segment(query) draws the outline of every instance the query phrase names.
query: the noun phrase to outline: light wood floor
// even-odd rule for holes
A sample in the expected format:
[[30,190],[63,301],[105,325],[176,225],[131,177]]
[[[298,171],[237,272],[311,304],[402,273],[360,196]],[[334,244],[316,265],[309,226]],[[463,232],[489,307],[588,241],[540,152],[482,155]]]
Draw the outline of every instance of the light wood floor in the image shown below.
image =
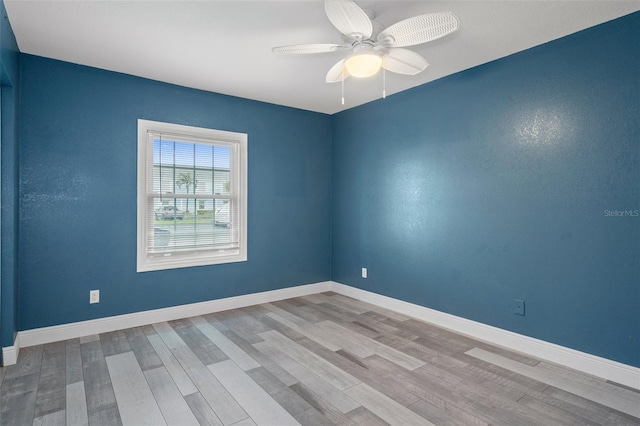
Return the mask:
[[483,343],[402,315],[332,293],[327,293],[279,302],[22,349],[16,365],[0,369],[1,425],[149,424],[266,425],[367,425],[462,425],[547,425],[640,424],[640,391]]

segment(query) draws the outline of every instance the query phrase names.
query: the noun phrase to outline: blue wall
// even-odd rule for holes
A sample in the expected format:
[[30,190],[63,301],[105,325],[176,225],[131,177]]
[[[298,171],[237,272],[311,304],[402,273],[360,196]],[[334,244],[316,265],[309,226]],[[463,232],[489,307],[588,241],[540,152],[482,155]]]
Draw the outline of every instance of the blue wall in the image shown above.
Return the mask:
[[[17,196],[15,157],[18,149],[15,134],[5,145],[5,120],[15,124],[17,114],[3,110],[2,343],[9,347],[16,329],[28,329],[322,281],[333,280],[640,367],[637,308],[640,304],[640,216],[607,217],[605,210],[640,210],[640,52],[640,12],[623,18],[477,68],[330,117],[318,114],[209,93],[27,55],[20,55],[20,166],[19,269],[15,270],[16,210],[5,210],[5,200]],[[136,274],[136,120],[140,118],[249,133],[249,262]],[[512,314],[515,298],[527,301],[525,317]],[[88,290],[101,289],[101,303],[88,305]],[[359,278],[361,266],[369,267],[369,279]],[[3,65],[19,63],[2,54]]]
[[4,3],[0,2],[0,95],[1,99],[0,112],[1,182],[0,267],[0,342],[2,347],[12,346],[18,327],[17,317],[18,313],[18,265],[17,261],[18,245],[18,155],[18,109],[19,95],[18,91],[19,83],[19,54],[15,38],[7,17]]
[[[640,12],[523,52],[333,116],[332,280],[640,367],[640,216],[607,217],[605,210],[630,210],[637,215],[640,201]],[[526,316],[513,315],[513,299],[526,300]],[[368,267],[369,279],[360,278],[360,267]]]
[[[28,329],[324,281],[330,278],[330,116],[205,92],[23,54],[21,58],[20,159],[20,273],[19,330]],[[137,122],[138,118],[249,133],[248,262],[136,274],[136,172]],[[95,305],[88,304],[89,289],[101,289],[101,302]]]

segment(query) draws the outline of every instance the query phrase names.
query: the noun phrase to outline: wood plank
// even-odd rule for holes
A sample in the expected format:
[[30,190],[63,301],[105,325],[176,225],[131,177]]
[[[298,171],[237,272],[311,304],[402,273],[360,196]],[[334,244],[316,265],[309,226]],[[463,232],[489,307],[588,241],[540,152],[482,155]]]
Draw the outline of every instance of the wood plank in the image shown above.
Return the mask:
[[360,383],[360,381],[317,355],[275,331],[260,333],[260,337],[278,347],[290,357],[313,373],[317,375],[331,385],[340,390],[345,389]]
[[37,371],[26,375],[22,374],[18,376],[4,379],[2,384],[2,388],[0,394],[0,411],[3,424],[12,425],[16,425],[31,424],[34,417],[37,389],[39,378],[39,372]]
[[[318,328],[315,324],[311,323],[272,304],[267,303],[260,306],[268,310],[267,316],[270,318],[304,336],[308,337],[333,351],[343,349],[342,345],[350,343],[341,340],[337,343],[334,341],[340,336],[330,336],[323,330]],[[356,352],[359,349],[355,348]]]
[[[479,399],[470,399],[465,395],[460,395],[460,390],[453,388],[436,377],[428,378],[430,379],[418,378],[413,375],[409,377],[401,375],[400,379],[405,381],[407,390],[427,402],[435,406],[452,418],[458,420],[467,425],[480,426],[486,426],[492,421],[492,417],[486,415],[486,408],[483,404],[478,404]],[[527,423],[520,421],[507,421],[503,419],[494,421],[497,424],[514,424]],[[500,414],[500,408],[495,407],[494,411]]]
[[347,329],[337,324],[328,321],[324,321],[316,325],[335,335],[339,335],[364,348],[367,348],[374,353],[409,370],[413,370],[424,365],[425,362],[408,355],[383,344]]
[[523,375],[586,398],[635,417],[640,418],[640,395],[622,389],[611,391],[610,387],[613,386],[604,382],[600,384],[587,387],[569,377],[562,377],[539,368],[529,366],[486,351],[478,348],[475,348],[465,352],[467,354]]
[[377,389],[386,396],[391,399],[406,407],[416,402],[420,397],[408,391],[402,379],[399,379],[407,372],[403,368],[377,355],[374,355],[363,360],[367,369],[373,373],[366,383],[371,387]]
[[[360,335],[362,335],[370,339],[375,339],[381,335],[379,331],[361,322],[357,321],[345,323],[339,324],[343,327]],[[339,322],[331,321],[337,323]]]
[[351,312],[358,315],[371,311],[373,306],[363,302],[355,300],[345,296],[339,295],[332,296],[326,296],[326,302],[342,308]]
[[465,355],[465,362],[455,357],[436,357],[429,359],[429,364],[439,368],[458,378],[463,383],[468,383],[477,389],[480,388],[484,392],[492,394],[493,396],[515,401],[519,400],[528,393],[534,393],[539,392],[545,389],[547,385],[535,381],[529,380],[532,385],[524,386],[517,381],[511,380],[517,374],[503,371],[488,371],[473,365],[469,365],[466,360],[478,361],[471,357]]
[[98,341],[100,340],[100,336],[97,334],[93,334],[95,335],[84,336],[80,337],[80,343],[81,345],[87,343],[93,342],[94,341]]
[[[636,389],[629,386],[624,385],[610,380],[606,380],[606,383],[613,385],[613,386],[628,390],[629,391],[640,394],[640,389]],[[1,379],[0,382],[1,384]]]
[[70,383],[66,385],[66,402],[65,406],[66,416],[66,423],[70,426],[83,426],[88,425],[88,416],[84,381]]
[[392,347],[425,362],[429,362],[432,358],[437,357],[442,355],[442,352],[438,351],[437,348],[429,347],[424,346],[412,340],[396,334],[391,334],[387,335],[383,335],[375,339],[379,342],[387,346]]
[[191,380],[180,364],[166,345],[163,339],[157,334],[151,335],[147,334],[147,338],[175,383],[183,396],[189,395],[198,391],[196,387]]
[[65,362],[66,374],[66,383],[67,385],[82,381],[83,381],[82,362],[80,347],[80,339],[70,339],[65,342],[65,354],[66,358]]
[[164,367],[157,368],[144,371],[144,375],[160,409],[165,420],[168,425],[199,425],[198,421],[169,374]]
[[518,402],[519,404],[523,405],[532,410],[544,414],[545,417],[550,417],[553,419],[554,423],[564,425],[573,424],[585,426],[592,425],[597,425],[597,423],[593,422],[577,413],[568,412],[546,403],[534,397],[525,394]]
[[146,336],[158,335],[157,334],[157,333],[153,326],[154,325],[146,325],[140,327]]
[[65,410],[61,410],[47,414],[43,416],[37,417],[33,420],[33,426],[65,426],[66,416]]
[[163,363],[156,353],[153,347],[149,342],[141,327],[139,327],[124,330],[124,331],[130,346],[142,370],[144,371],[157,368],[163,366]]
[[462,368],[457,368],[446,365],[441,358],[435,362],[436,365],[453,373],[454,372],[463,379],[478,385],[494,395],[513,400],[518,401],[525,395],[537,396],[548,387],[546,384],[528,379],[533,385],[522,384],[519,380],[522,376],[501,370],[489,371],[478,367],[475,365],[468,365]]
[[257,426],[255,422],[250,418],[247,418],[231,425],[232,426]]
[[610,408],[574,394],[549,386],[538,398],[550,405],[572,412],[577,413],[599,424],[606,425],[614,424],[619,425],[623,425],[640,424],[640,420],[637,418]]
[[360,313],[365,314],[370,312],[374,312],[383,316],[402,322],[409,320],[414,318],[407,315],[375,305],[353,299],[343,295],[337,294],[330,297],[330,302],[338,306],[343,306],[347,309],[351,309]]
[[318,323],[324,321],[330,321],[341,325],[348,329],[371,338],[377,337],[380,332],[358,321],[362,316],[327,303],[312,305],[305,303],[301,305],[280,302],[275,305],[312,323]]
[[17,377],[30,375],[34,373],[38,373],[40,370],[42,359],[43,345],[23,348],[20,351],[17,363],[6,367],[5,376],[5,380],[12,379]]
[[355,423],[362,426],[381,426],[390,425],[388,423],[364,407],[361,406],[353,410],[346,415]]
[[358,346],[339,336],[333,336],[313,324],[302,322],[293,321],[285,316],[291,315],[284,310],[285,317],[282,313],[270,312],[267,315],[278,322],[311,339],[330,350],[335,351],[342,349],[346,349],[355,354],[361,357],[371,356],[373,352],[369,350],[363,349]]
[[360,405],[347,396],[347,395],[320,378],[290,357],[278,347],[269,342],[263,342],[252,345],[255,347],[273,360],[293,376],[303,383],[322,398],[343,413],[348,412],[356,408]]
[[253,315],[255,310],[252,307],[239,310],[232,310],[203,316],[206,320],[211,322],[215,327],[215,322],[219,322],[229,329],[233,331],[241,337],[251,343],[255,343],[260,340],[256,335],[261,332],[269,330],[269,327],[264,324]]
[[122,422],[119,411],[117,405],[94,413],[89,414],[89,426],[122,426]]
[[[283,369],[276,363],[254,347],[248,342],[231,330],[228,330],[222,333],[245,352],[259,363],[263,367],[265,368],[284,384],[289,386],[298,382],[298,380]],[[258,341],[263,341],[260,337]]]
[[260,367],[246,372],[247,374],[290,414],[300,423],[306,425],[317,425],[334,424],[324,416],[299,395],[277,378],[277,377],[264,367]]
[[422,400],[418,400],[413,404],[408,407],[413,412],[426,419],[430,422],[437,425],[460,426],[464,426],[468,424],[448,415],[443,411],[434,405]]
[[[153,328],[163,341],[168,348],[171,349],[177,348],[182,346],[186,346],[186,344],[175,331],[167,322],[162,322],[153,324]],[[148,339],[150,337],[147,332]]]
[[345,393],[358,402],[364,407],[385,421],[391,424],[414,425],[432,425],[434,424],[384,395],[378,391],[363,383],[346,390]]
[[389,319],[385,317],[380,315],[370,315],[373,314],[369,312],[361,315],[358,315],[355,321],[367,325],[380,334],[394,334],[399,333],[402,329],[388,323],[383,320],[380,320],[380,318]]
[[228,360],[207,366],[208,368],[239,404],[243,406],[253,421],[259,424],[271,425],[299,425],[299,423],[258,385],[241,369],[232,361],[232,360]]
[[300,297],[300,299],[304,300],[306,302],[314,304],[318,304],[325,303],[326,301],[327,296],[326,295],[321,293],[316,293],[318,294],[313,294]]
[[245,411],[204,365],[196,355],[186,346],[173,349],[173,353],[201,394],[224,425],[229,425],[249,417]]
[[[393,390],[396,400],[402,396],[399,392],[407,392],[436,406],[450,416],[461,421],[466,424],[478,426],[486,426],[489,422],[483,419],[484,414],[471,405],[454,390],[443,383],[439,378],[419,377],[415,374],[402,369],[396,365],[396,373],[392,378],[377,371],[375,365],[371,365],[373,358],[362,360],[365,364],[365,368],[359,368],[351,373],[371,386],[385,392]],[[336,364],[341,364],[345,361],[335,360]]]
[[[91,421],[91,415],[100,412],[116,407],[117,412],[117,405],[106,362],[102,350],[101,344],[99,340],[93,340],[86,343],[81,343],[81,353],[83,364],[83,374],[87,404],[87,410]],[[94,417],[96,421],[100,421],[102,415],[98,415]]]
[[208,365],[229,359],[224,353],[193,324],[187,319],[168,322],[169,324],[197,357],[201,360],[204,365]]
[[[605,379],[584,373],[569,369],[565,367],[544,361],[540,361],[535,365],[535,369],[558,375],[566,378],[574,382],[587,386],[592,386],[601,388],[611,393],[617,394],[619,393],[621,397],[625,397],[633,399],[636,396],[637,392],[630,391],[608,383]],[[487,352],[503,356],[499,353],[498,353],[491,348]]]
[[[65,342],[61,341],[44,345],[38,387],[34,417],[39,418],[55,412],[64,411],[65,407],[66,374],[66,367]],[[57,418],[55,415],[45,421]]]
[[[443,395],[442,386],[452,393],[447,396],[447,400],[453,402],[461,409],[487,422],[494,424],[552,424],[553,420],[549,416],[541,415],[509,398],[487,392],[485,386],[474,383],[457,374],[451,372],[432,364],[427,364],[414,372],[418,378],[427,381],[429,389],[424,388],[428,396],[432,389],[437,389],[439,394]],[[423,400],[432,401],[418,394]]]
[[522,353],[504,348],[496,346],[480,341],[476,341],[473,339],[469,338],[474,347],[478,347],[502,356],[522,363],[527,365],[534,366],[538,365],[540,362],[540,360]]
[[313,308],[323,313],[327,318],[329,320],[336,322],[340,322],[347,323],[358,320],[364,316],[359,315],[329,303],[323,303],[325,302],[313,305]]
[[[476,345],[470,345],[462,344],[455,340],[439,337],[441,336],[420,336],[412,340],[417,344],[421,346],[438,352],[447,355],[453,355],[458,353],[462,353]],[[410,332],[417,334],[420,333],[413,327]]]
[[[269,315],[273,313],[267,312],[265,314],[260,316],[261,320],[269,329],[268,331],[274,330],[286,336],[292,340],[296,341],[300,339],[305,338],[305,334],[298,331],[269,316]],[[257,334],[255,337],[256,341],[252,341],[252,343],[255,343],[263,341]]]
[[449,330],[426,323],[415,319],[411,319],[401,323],[406,327],[405,329],[421,337],[415,341],[422,339],[426,340],[428,342],[437,343],[442,346],[449,348],[452,353],[463,352],[479,345],[477,341],[466,336],[461,335]]
[[[371,357],[362,359],[343,350],[335,352],[330,351],[309,339],[304,339],[296,342],[347,373],[372,387],[379,389],[388,396],[394,399],[404,405],[410,405],[418,399],[415,395],[406,390],[404,381],[397,378],[397,371],[402,368],[394,364],[395,368],[392,373],[380,369],[371,363]],[[372,357],[380,357],[373,354]],[[408,371],[402,369],[403,373]],[[384,361],[390,364],[390,361]]]
[[114,391],[121,417],[123,423],[135,425],[165,425],[166,423],[134,354],[130,351],[106,357],[106,361],[111,378]]
[[298,395],[316,410],[321,413],[323,417],[327,419],[331,424],[340,425],[356,426],[356,423],[350,419],[350,417],[335,407],[335,406],[308,387],[302,381],[289,387]]
[[[489,363],[467,355],[463,353],[461,354],[454,354],[451,358],[464,360],[467,364],[460,373],[468,376],[472,381],[483,383],[487,381],[494,381],[498,383],[520,391],[525,394],[530,394],[536,396],[545,391],[549,385]],[[439,357],[443,360],[448,360],[448,357]],[[440,366],[444,363],[440,361]]]
[[237,364],[244,371],[259,367],[261,365],[212,325],[201,317],[191,317],[191,322],[227,356]]
[[273,305],[290,313],[308,322],[314,323],[330,319],[327,315],[314,307],[309,306],[300,299],[290,299],[287,300],[272,302]]
[[216,328],[217,330],[221,332],[228,331],[229,327],[215,317],[215,314],[209,314],[207,315],[202,315],[202,319],[203,318]]
[[100,335],[100,340],[102,347],[103,353],[105,357],[131,351],[131,347],[123,330],[112,331],[114,332],[102,333]]
[[202,395],[198,392],[191,394],[184,397],[191,410],[201,425],[222,426],[222,423],[213,411]]
[[394,399],[403,405],[410,405],[419,398],[407,390],[404,381],[398,378],[397,370],[407,371],[396,365],[384,360],[387,363],[396,366],[391,373],[386,369],[382,370],[371,362],[372,357],[376,357],[382,360],[379,356],[375,355],[364,359],[359,358],[354,355],[342,350],[335,352],[330,351],[307,338],[296,342],[317,354],[327,361],[361,381],[371,386],[380,390],[388,396]]

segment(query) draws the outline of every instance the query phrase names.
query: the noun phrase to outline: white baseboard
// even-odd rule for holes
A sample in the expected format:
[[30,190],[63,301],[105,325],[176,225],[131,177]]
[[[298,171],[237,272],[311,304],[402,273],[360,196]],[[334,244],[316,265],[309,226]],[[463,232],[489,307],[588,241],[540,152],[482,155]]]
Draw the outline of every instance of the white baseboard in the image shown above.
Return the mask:
[[331,290],[332,282],[323,282],[220,299],[190,304],[133,313],[78,322],[34,329],[18,332],[14,346],[3,348],[4,365],[16,364],[17,356],[20,347],[27,347],[102,333],[123,329],[157,323],[244,307],[323,292]]
[[23,331],[18,333],[13,346],[2,348],[4,366],[16,364],[20,348],[59,341],[112,331],[228,310],[329,291],[331,291],[407,315],[478,339],[596,376],[640,390],[640,369],[600,357],[456,316],[414,304],[335,282],[323,282],[221,299],[153,310]]
[[635,367],[530,337],[421,306],[353,287],[333,282],[332,291],[365,302],[401,313],[462,334],[529,355],[544,360],[550,361],[589,374],[619,383],[640,390],[640,368]]
[[2,348],[2,356],[3,366],[12,365],[17,363],[18,356],[20,348],[20,340],[19,336],[16,336],[13,346],[5,347]]

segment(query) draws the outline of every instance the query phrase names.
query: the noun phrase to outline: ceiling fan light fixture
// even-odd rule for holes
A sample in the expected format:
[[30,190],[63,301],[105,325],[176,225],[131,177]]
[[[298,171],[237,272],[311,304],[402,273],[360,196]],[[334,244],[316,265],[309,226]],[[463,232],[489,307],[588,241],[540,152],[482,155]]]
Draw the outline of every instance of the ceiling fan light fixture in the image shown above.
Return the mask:
[[376,54],[370,53],[366,53],[353,56],[345,60],[344,65],[350,75],[357,78],[366,78],[375,75],[380,69],[382,65],[382,57]]

